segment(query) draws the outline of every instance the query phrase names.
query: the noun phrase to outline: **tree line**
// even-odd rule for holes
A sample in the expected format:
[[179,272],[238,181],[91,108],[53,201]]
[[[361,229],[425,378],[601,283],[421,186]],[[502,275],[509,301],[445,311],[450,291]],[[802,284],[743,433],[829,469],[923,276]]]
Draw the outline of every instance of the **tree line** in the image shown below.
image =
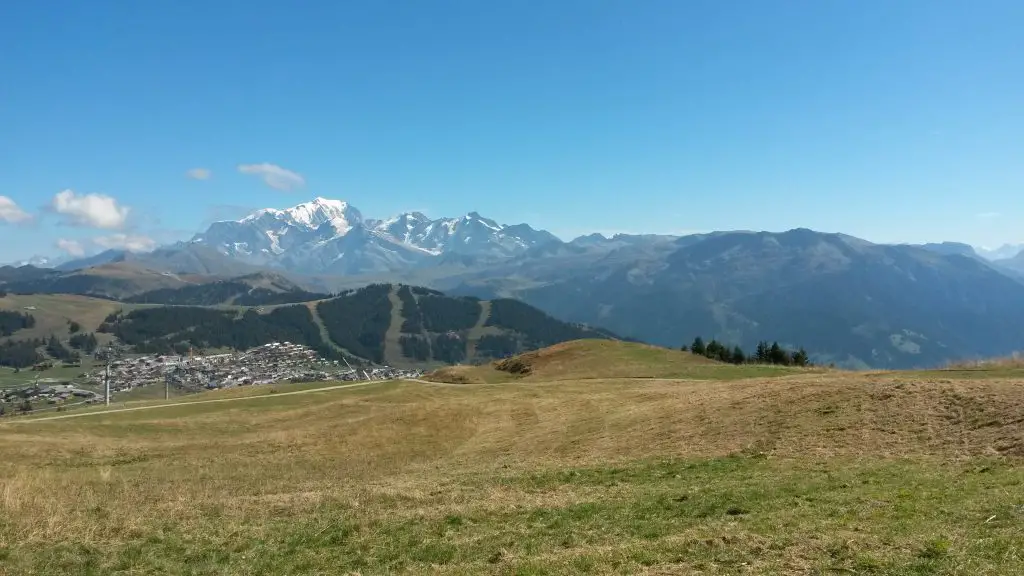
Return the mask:
[[69,349],[58,339],[56,335],[51,335],[46,345],[46,353],[52,358],[66,362],[76,362],[80,360],[79,353]]
[[25,368],[30,367],[44,360],[44,358],[37,349],[46,343],[40,339],[30,339],[28,340],[19,340],[15,341],[11,340],[0,343],[0,366],[5,366],[13,368]]
[[190,346],[198,348],[226,348],[244,350],[272,342],[286,341],[309,346],[325,358],[334,358],[338,354],[323,339],[308,307],[301,305],[279,307],[267,314],[261,314],[249,309],[238,318],[235,311],[193,307],[147,308],[136,310],[122,316],[115,314],[109,316],[97,331],[111,333],[124,343],[133,347],[136,352],[162,354],[187,352]]
[[788,350],[779,345],[777,341],[770,344],[766,341],[759,341],[754,352],[750,354],[745,353],[743,349],[737,345],[731,347],[712,339],[707,343],[698,335],[689,346],[685,345],[681,347],[681,351],[689,351],[694,354],[727,363],[738,364],[750,363],[789,366],[807,366],[811,365],[808,354],[802,346],[796,350]]
[[36,322],[35,318],[30,314],[11,311],[0,311],[0,336],[10,336],[14,333],[20,330],[34,327]]
[[98,341],[94,333],[76,333],[69,338],[69,344],[72,348],[80,350],[88,354],[92,354],[98,347]]
[[[402,285],[397,291],[397,295],[402,304],[402,314],[404,319],[400,331],[403,334],[420,334],[423,330],[423,324],[422,315],[417,302],[410,287],[406,285]],[[419,344],[411,344],[409,350],[420,350],[422,346]],[[423,353],[420,351],[415,356],[411,354],[406,354],[407,357],[414,357],[418,359]],[[404,350],[406,345],[402,345]]]

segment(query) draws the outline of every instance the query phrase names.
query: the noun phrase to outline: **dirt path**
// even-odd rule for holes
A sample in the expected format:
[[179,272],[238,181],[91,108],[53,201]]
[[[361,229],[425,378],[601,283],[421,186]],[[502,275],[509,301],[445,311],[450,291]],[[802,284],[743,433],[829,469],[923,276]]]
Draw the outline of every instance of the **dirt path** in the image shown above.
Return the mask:
[[189,401],[154,405],[141,406],[70,414],[40,418],[13,419],[2,423],[9,424],[23,424],[63,419],[145,410],[194,405],[252,400],[322,392],[359,387],[388,382],[388,380],[372,380],[312,389],[244,397]]
[[397,294],[397,287],[393,286],[388,294],[388,298],[391,304],[391,318],[389,327],[385,335],[384,342],[384,361],[390,366],[400,367],[405,365],[400,345],[401,327],[404,322],[403,309],[403,303]]
[[491,301],[480,301],[481,311],[480,315],[476,323],[470,330],[468,334],[467,355],[466,357],[468,361],[474,360],[476,356],[476,349],[478,341],[485,334],[485,324],[490,315],[491,305]]
[[343,349],[338,346],[330,337],[329,333],[318,312],[316,306],[321,301],[314,301],[306,304],[307,307],[310,311],[314,322],[320,330],[321,337],[324,342],[333,349],[341,353],[347,353]]

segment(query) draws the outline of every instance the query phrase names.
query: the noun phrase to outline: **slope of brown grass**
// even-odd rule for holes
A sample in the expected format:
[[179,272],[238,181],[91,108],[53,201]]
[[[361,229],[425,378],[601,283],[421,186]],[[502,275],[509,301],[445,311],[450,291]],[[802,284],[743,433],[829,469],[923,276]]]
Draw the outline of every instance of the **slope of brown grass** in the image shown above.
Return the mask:
[[[83,296],[54,294],[50,295],[46,294],[24,295],[9,294],[0,299],[0,309],[27,313],[35,316],[36,324],[33,328],[17,332],[12,338],[18,339],[35,338],[45,338],[52,334],[62,337],[68,336],[68,320],[78,322],[84,331],[94,331],[107,315],[125,307],[123,304],[108,300]],[[34,310],[26,310],[25,307],[34,307]]]
[[643,344],[609,340],[587,339],[562,343],[481,366],[459,366],[442,368],[426,376],[430,381],[456,383],[497,383],[515,380],[538,381],[587,380],[598,378],[654,378],[731,379],[806,373],[814,370],[757,365],[736,365],[725,364],[686,352]]
[[1024,399],[1020,382],[1008,380],[911,380],[879,375],[801,374],[731,381],[601,380],[469,387],[390,383],[343,391],[174,407],[44,422],[0,423],[0,557],[8,574],[127,573],[200,574],[409,572],[455,574],[767,573],[1010,574],[1024,568],[1024,559],[1013,544],[1021,539],[1019,487],[1024,484]]

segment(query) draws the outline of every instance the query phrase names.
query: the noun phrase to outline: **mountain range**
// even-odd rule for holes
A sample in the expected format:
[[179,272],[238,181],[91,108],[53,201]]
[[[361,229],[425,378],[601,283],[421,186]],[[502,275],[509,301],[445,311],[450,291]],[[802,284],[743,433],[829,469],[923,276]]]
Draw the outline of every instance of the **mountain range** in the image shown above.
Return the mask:
[[780,233],[733,231],[683,236],[590,234],[566,242],[526,224],[505,225],[471,211],[463,217],[431,219],[416,211],[385,219],[367,218],[347,202],[318,198],[284,210],[262,209],[236,221],[217,222],[191,239],[144,254],[113,251],[59,265],[58,273],[72,276],[113,264],[178,275],[207,276],[218,280],[270,270],[286,276],[306,291],[321,293],[385,282],[423,285],[458,296],[519,299],[563,320],[601,326],[620,335],[662,345],[679,346],[698,334],[751,348],[760,339],[779,339],[782,345],[806,347],[814,360],[852,367],[900,367],[932,366],[949,360],[1009,353],[1024,348],[1024,255],[992,261],[969,245],[951,242],[919,245],[879,245],[851,236],[798,229]]
[[262,209],[238,221],[217,222],[188,242],[192,246],[209,247],[221,254],[247,264],[277,268],[304,274],[355,274],[398,271],[466,258],[475,261],[492,261],[516,256],[536,246],[559,241],[552,233],[536,230],[525,224],[511,226],[499,224],[474,212],[460,218],[430,219],[416,211],[384,220],[364,218],[360,211],[343,201],[317,198],[286,210]]
[[984,247],[973,247],[974,251],[980,256],[988,260],[994,261],[1011,259],[1020,255],[1024,250],[1024,243],[1008,243],[996,248],[992,249]]

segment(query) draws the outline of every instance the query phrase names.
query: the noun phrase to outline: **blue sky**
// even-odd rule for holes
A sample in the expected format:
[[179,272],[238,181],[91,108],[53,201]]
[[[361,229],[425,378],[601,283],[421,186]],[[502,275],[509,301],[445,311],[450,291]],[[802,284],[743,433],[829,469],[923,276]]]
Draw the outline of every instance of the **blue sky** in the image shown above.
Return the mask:
[[[567,238],[592,231],[681,233],[717,229],[783,230],[799,226],[849,233],[882,242],[957,240],[986,245],[1024,241],[1024,34],[1024,2],[941,0],[833,1],[537,0],[340,2],[55,0],[2,3],[0,22],[0,261],[66,250],[93,252],[105,246],[144,246],[186,238],[215,219],[238,218],[249,208],[292,205],[316,196],[345,199],[374,218],[416,209],[436,217],[478,212],[505,223],[528,222]],[[188,177],[194,168],[208,171],[206,180]]]

